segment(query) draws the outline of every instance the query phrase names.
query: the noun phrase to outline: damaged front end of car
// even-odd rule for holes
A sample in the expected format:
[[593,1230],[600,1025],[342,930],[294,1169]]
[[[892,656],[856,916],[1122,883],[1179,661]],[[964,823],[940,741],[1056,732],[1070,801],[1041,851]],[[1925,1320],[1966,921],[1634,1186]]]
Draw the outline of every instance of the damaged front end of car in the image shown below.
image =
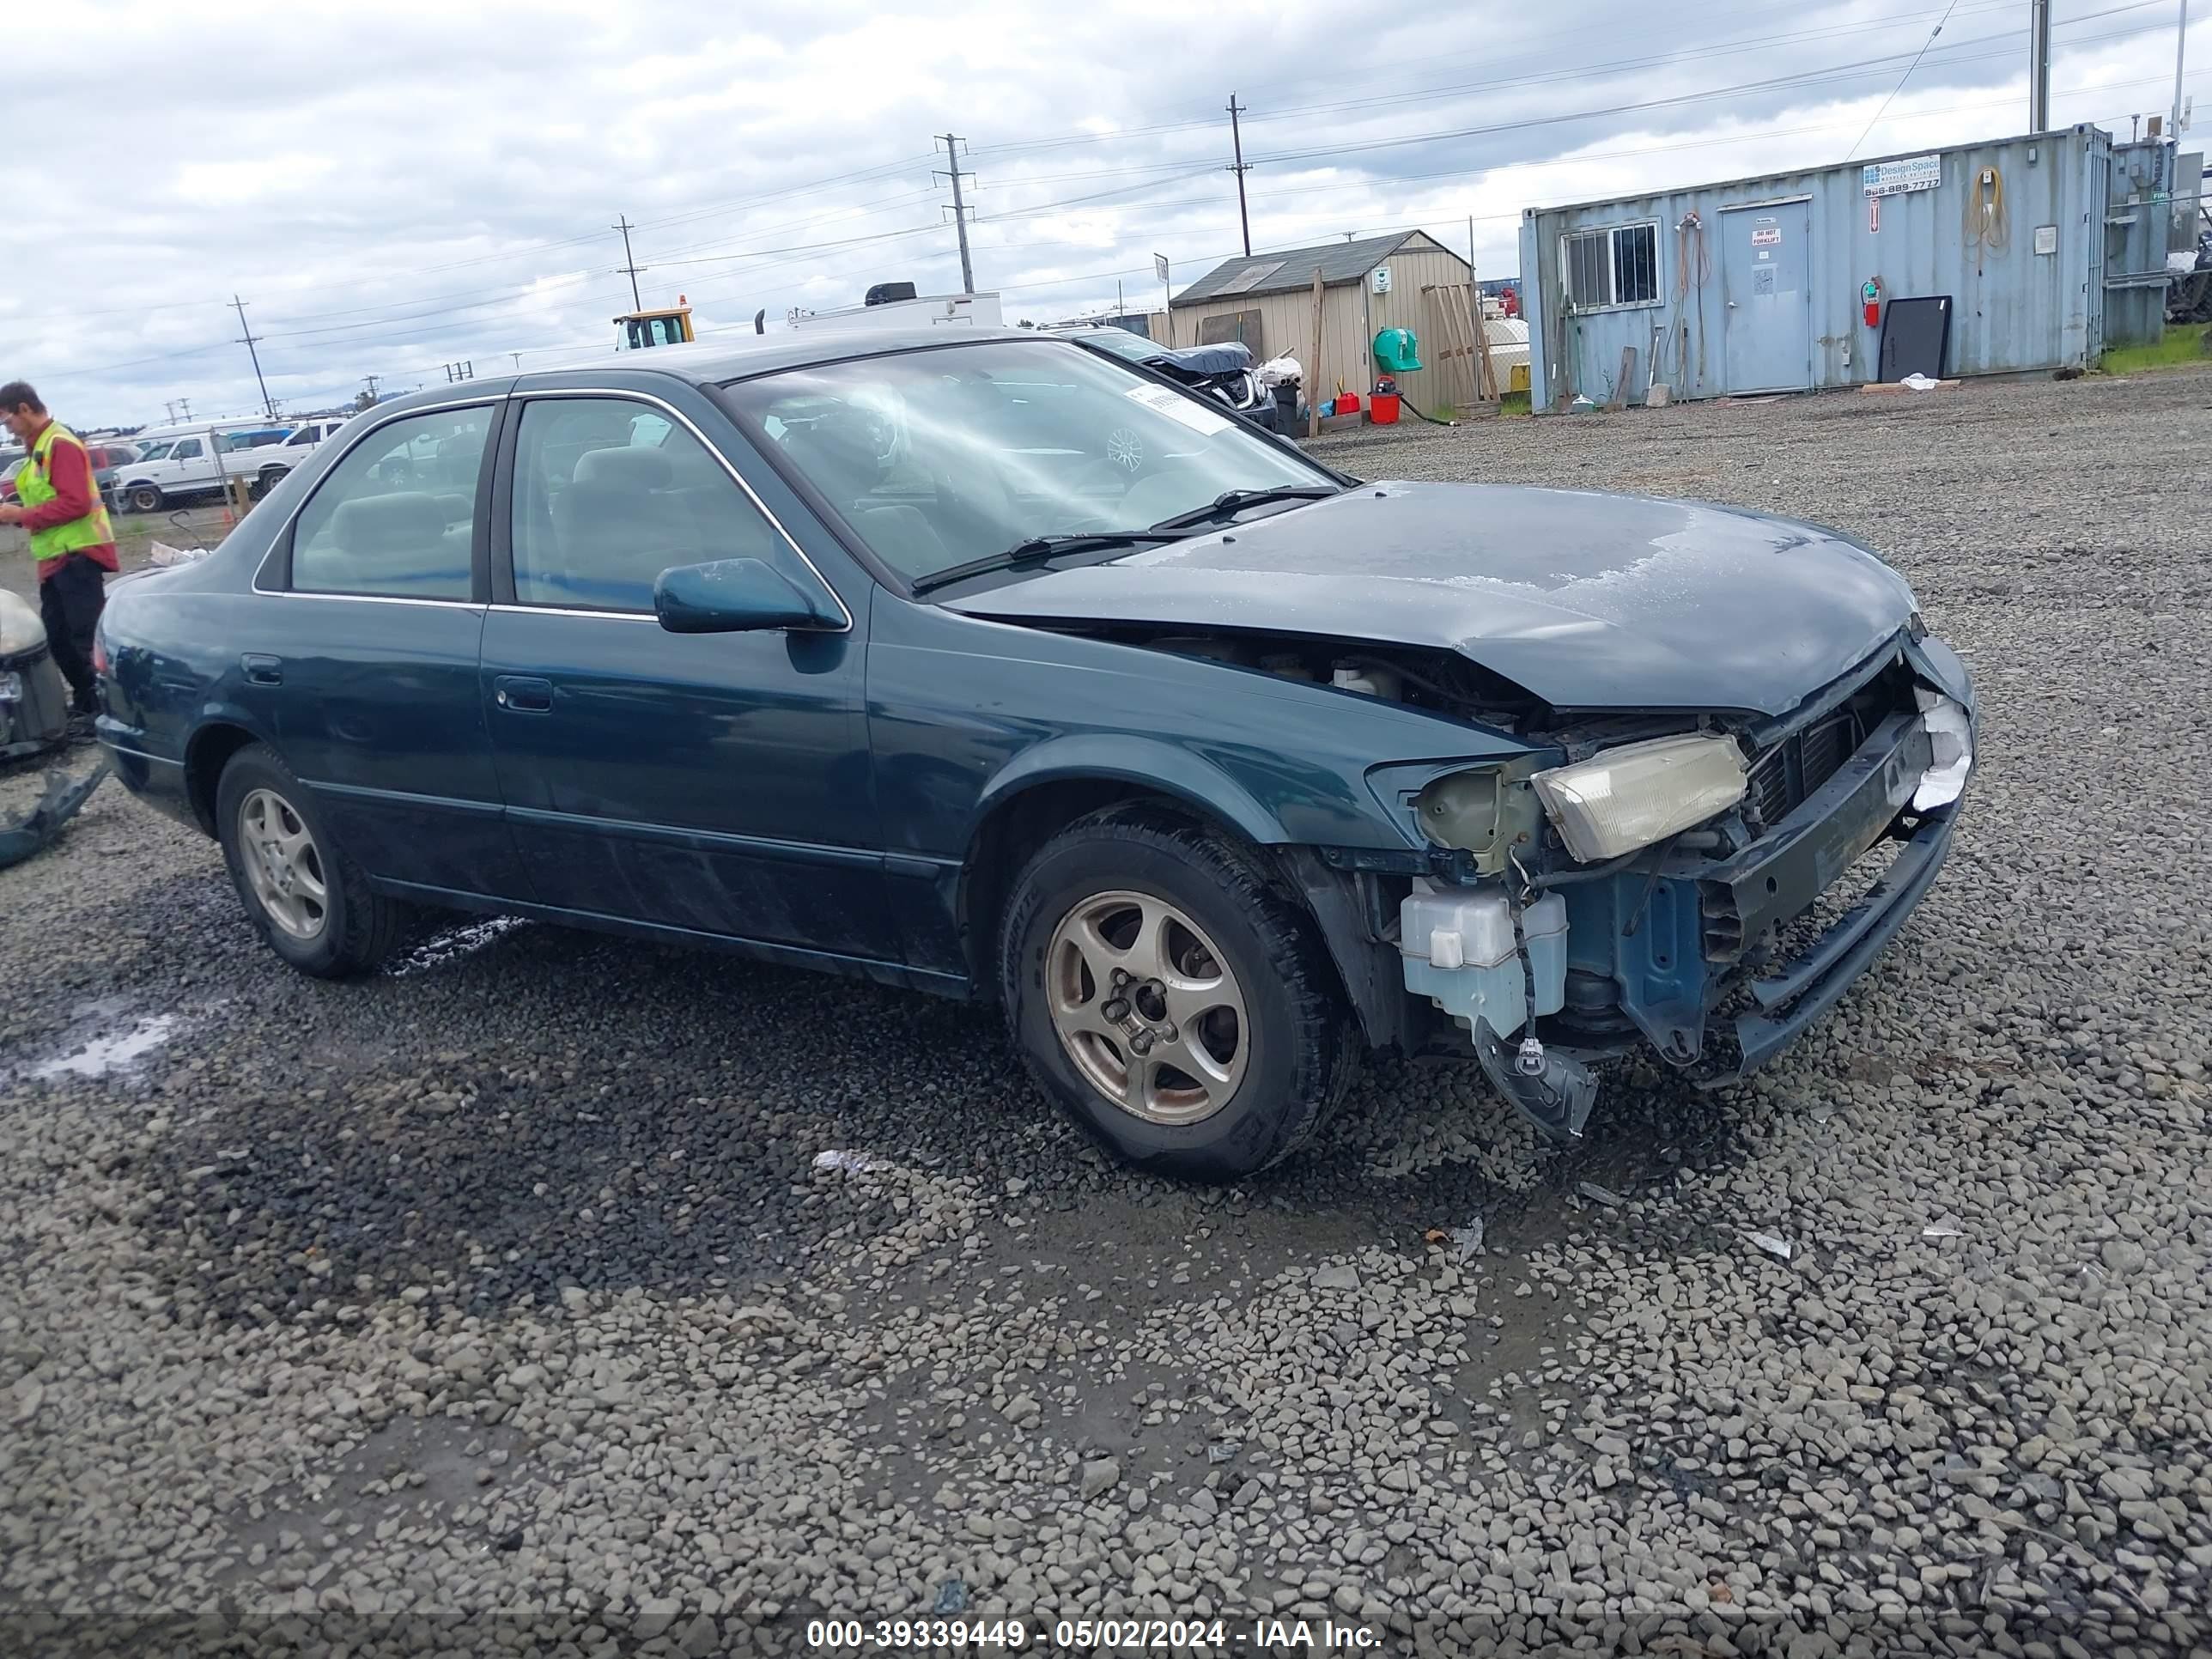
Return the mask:
[[[1917,622],[1888,647],[1777,719],[1715,712],[1674,717],[1675,732],[1641,736],[1650,715],[1555,714],[1520,735],[1548,746],[1505,763],[1474,769],[1381,767],[1370,780],[1387,805],[1409,816],[1427,845],[1425,868],[1405,878],[1392,927],[1383,886],[1369,902],[1371,942],[1395,948],[1406,996],[1429,1017],[1413,1020],[1411,1050],[1472,1053],[1499,1091],[1547,1135],[1578,1137],[1598,1097],[1596,1066],[1642,1049],[1703,1087],[1728,1083],[1766,1063],[1808,1030],[1869,965],[1928,890],[1948,851],[1973,753],[1972,691],[1956,654],[1923,635]],[[1322,853],[1323,860],[1370,884],[1393,879],[1373,856]],[[1847,905],[1853,872],[1872,872],[1871,851],[1887,843],[1895,854]]]

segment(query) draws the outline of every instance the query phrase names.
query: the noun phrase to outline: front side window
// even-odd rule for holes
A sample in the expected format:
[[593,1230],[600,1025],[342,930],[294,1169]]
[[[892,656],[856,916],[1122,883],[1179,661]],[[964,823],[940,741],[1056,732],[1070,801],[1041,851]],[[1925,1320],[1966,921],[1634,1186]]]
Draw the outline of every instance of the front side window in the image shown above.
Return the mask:
[[291,584],[297,592],[466,600],[472,593],[472,545],[477,483],[493,420],[489,405],[428,413],[391,422],[368,434],[323,478],[295,526]]
[[167,442],[153,442],[142,447],[139,456],[140,461],[149,462],[167,459],[173,445]]
[[623,398],[535,398],[524,406],[515,450],[510,534],[516,602],[525,605],[650,613],[655,580],[667,568],[736,557],[756,557],[776,564],[786,556],[781,537],[711,452],[690,431],[649,407]]
[[168,451],[167,459],[175,461],[181,461],[198,459],[203,454],[203,446],[201,441],[197,439],[188,439],[177,441]]
[[1570,306],[1579,312],[1613,307],[1648,306],[1660,304],[1656,224],[1643,223],[1572,233],[1562,239],[1563,275]]
[[742,421],[819,495],[851,532],[889,567],[912,579],[998,553],[1037,537],[1145,532],[1173,517],[1200,510],[1231,491],[1334,488],[1333,480],[1204,400],[1141,377],[1119,362],[1068,343],[1010,339],[859,359],[769,374],[726,389]]

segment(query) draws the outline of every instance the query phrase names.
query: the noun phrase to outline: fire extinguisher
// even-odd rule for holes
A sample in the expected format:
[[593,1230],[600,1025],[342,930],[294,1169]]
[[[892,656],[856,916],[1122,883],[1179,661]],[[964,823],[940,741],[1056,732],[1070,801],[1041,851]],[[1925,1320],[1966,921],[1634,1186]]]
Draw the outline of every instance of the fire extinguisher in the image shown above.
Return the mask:
[[1864,325],[1870,329],[1880,326],[1882,289],[1879,277],[1870,277],[1863,284],[1862,294]]

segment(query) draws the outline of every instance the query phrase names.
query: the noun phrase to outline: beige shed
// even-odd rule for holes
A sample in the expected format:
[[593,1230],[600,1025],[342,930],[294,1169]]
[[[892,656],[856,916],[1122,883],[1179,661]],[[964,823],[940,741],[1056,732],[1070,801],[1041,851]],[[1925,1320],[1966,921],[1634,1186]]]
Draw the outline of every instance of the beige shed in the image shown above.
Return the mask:
[[[1306,370],[1308,394],[1328,399],[1341,388],[1366,396],[1376,377],[1370,347],[1377,331],[1400,326],[1414,331],[1422,370],[1395,376],[1403,396],[1433,414],[1469,397],[1468,364],[1446,355],[1472,334],[1464,319],[1471,275],[1468,261],[1423,232],[1414,231],[1229,259],[1173,297],[1170,313],[1152,316],[1152,337],[1179,347],[1241,339],[1261,362],[1283,354],[1297,357]],[[1311,362],[1314,325],[1312,286],[1317,270],[1322,280],[1322,351],[1318,366]],[[1462,315],[1449,331],[1437,307],[1455,302]]]

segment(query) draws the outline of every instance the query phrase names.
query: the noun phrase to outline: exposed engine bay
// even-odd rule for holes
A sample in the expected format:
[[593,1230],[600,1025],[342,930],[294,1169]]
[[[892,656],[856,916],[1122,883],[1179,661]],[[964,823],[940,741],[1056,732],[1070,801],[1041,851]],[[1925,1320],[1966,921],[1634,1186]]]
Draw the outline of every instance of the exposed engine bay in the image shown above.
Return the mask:
[[1229,664],[1279,678],[1400,702],[1539,743],[1596,745],[1697,729],[1698,718],[1680,711],[1562,713],[1517,685],[1454,652],[1295,635],[1227,632],[1173,632],[1127,625],[1097,625],[1055,630]]

